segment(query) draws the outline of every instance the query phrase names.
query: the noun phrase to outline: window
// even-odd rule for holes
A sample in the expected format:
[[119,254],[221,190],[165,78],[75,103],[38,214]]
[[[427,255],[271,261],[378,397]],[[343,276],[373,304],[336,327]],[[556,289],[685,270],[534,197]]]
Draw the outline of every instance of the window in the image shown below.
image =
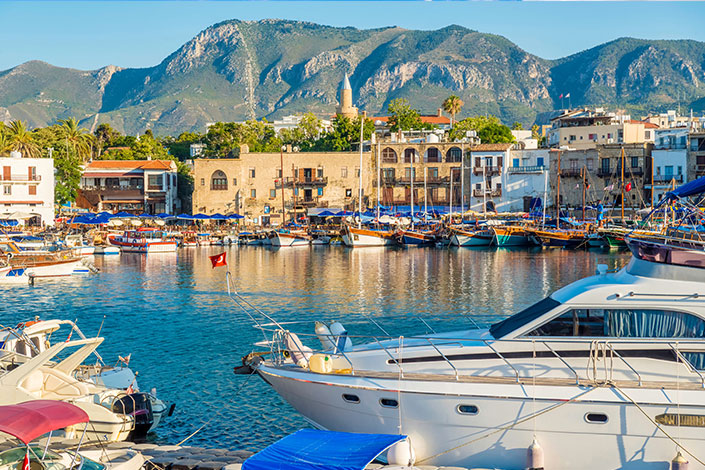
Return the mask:
[[458,405],[457,409],[458,413],[466,415],[476,415],[478,412],[478,407],[474,405]]
[[317,195],[320,196],[318,197],[323,196],[323,189],[324,188],[321,187],[317,188]]
[[543,167],[544,165],[544,157],[537,157],[537,166]]
[[592,158],[587,158],[586,161],[587,170],[589,171],[593,171],[594,169],[594,159]]
[[597,139],[597,134],[589,134],[588,139],[591,140],[596,141]]
[[255,168],[249,168],[249,178],[255,178],[256,176]]
[[275,170],[275,178],[282,178],[282,170],[283,169],[279,168]]
[[520,159],[518,158],[513,158],[512,161],[512,166],[515,167],[515,168],[520,166]]
[[270,189],[270,199],[275,199],[276,197],[276,189]]
[[360,177],[360,169],[359,167],[355,167],[355,177],[358,178]]
[[610,173],[610,160],[607,158],[605,158],[601,160],[601,169],[602,173],[606,175]]
[[475,189],[476,191],[480,191],[482,190],[482,186],[481,183],[476,183],[475,185]]
[[381,156],[383,164],[384,163],[397,163],[397,153],[391,148],[387,147],[382,150]]
[[414,180],[416,176],[416,168],[407,168],[409,167],[405,168],[405,179],[408,181],[410,181],[413,175]]
[[341,167],[341,178],[347,178],[348,176],[348,170],[346,166],[342,166],[344,167]]
[[36,195],[37,193],[37,189],[36,185],[31,185],[28,187],[29,195]]
[[318,168],[317,171],[317,178],[323,178],[324,176],[323,168]]
[[12,194],[11,189],[11,185],[4,185],[3,188],[3,194],[6,195],[10,195]]
[[474,166],[478,168],[481,167],[481,158],[479,157],[475,157],[475,164]]
[[233,186],[236,186],[237,184],[237,178],[233,178],[232,182]]
[[496,183],[496,188],[497,190],[501,190],[502,188],[502,184],[500,183]]
[[395,178],[395,169],[393,168],[382,168],[382,179],[385,181],[393,181]]
[[296,196],[298,196],[299,192],[299,188],[297,186],[295,189],[294,187],[293,194]]
[[448,150],[446,157],[447,162],[454,163],[463,161],[462,160],[462,150],[457,147],[453,147]]
[[395,399],[387,398],[384,398],[380,399],[380,404],[382,407],[393,408],[397,408],[398,406],[398,401]]
[[580,139],[581,140],[583,140],[583,136],[581,134]]
[[352,403],[356,403],[354,404],[360,403],[360,400],[358,396],[353,394],[343,394],[342,397],[345,402]]
[[201,178],[201,185],[204,186],[205,186],[205,178]]
[[572,141],[576,140],[576,136],[574,135],[570,135],[569,138],[570,141]]
[[250,192],[250,197],[254,199],[257,197],[256,194],[256,189],[251,189]]
[[537,319],[560,305],[560,303],[549,296],[516,314],[502,321],[491,326],[490,332],[495,339],[500,339],[504,336],[520,327]]
[[[162,190],[162,175],[149,175],[148,178],[148,189],[153,190]],[[116,186],[119,185],[119,181],[116,185]]]
[[427,149],[426,154],[426,161],[429,162],[440,162],[441,160],[441,155],[438,149],[434,147],[432,147]]
[[640,309],[571,309],[536,329],[528,334],[534,336],[576,336],[599,337],[654,338],[697,338],[705,335],[705,321],[693,315],[683,312],[664,310]]
[[639,166],[639,158],[637,157],[631,157],[631,168],[638,168]]
[[646,140],[650,140],[651,138],[651,131],[647,131],[649,130],[645,131],[645,138]]
[[429,167],[427,170],[427,175],[429,179],[433,180],[438,179],[439,175],[439,169],[436,167]]
[[216,170],[211,177],[211,190],[228,190],[228,182],[226,174],[220,170]]
[[677,169],[678,167],[678,173],[676,174],[681,175],[682,175],[682,166],[678,166]]
[[607,423],[608,419],[607,415],[603,413],[587,413],[585,416],[585,420],[589,423],[598,424],[602,424]]
[[36,167],[32,166],[28,167],[28,172],[29,180],[31,181],[35,181],[37,180],[37,176]]
[[352,189],[346,189],[345,192],[346,198],[351,198],[352,196]]

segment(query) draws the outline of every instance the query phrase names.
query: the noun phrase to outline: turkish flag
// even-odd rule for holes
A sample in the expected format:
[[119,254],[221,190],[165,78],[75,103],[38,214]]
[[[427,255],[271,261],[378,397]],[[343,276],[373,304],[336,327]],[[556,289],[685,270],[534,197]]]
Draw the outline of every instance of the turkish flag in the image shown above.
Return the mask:
[[224,252],[216,255],[210,256],[209,257],[213,268],[220,266],[224,266],[227,265],[226,260],[226,253]]
[[631,191],[632,187],[632,183],[630,182],[628,182],[625,186],[625,191],[627,192]]
[[28,449],[26,454],[25,454],[22,466],[22,470],[30,470],[29,451]]

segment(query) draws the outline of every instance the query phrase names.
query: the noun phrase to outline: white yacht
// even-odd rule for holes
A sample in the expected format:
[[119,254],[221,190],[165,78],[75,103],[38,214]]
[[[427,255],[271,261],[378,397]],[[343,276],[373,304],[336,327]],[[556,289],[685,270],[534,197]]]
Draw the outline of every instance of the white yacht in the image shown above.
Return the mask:
[[348,337],[337,329],[308,325],[303,333],[294,334],[291,322],[283,327],[270,319],[264,328],[269,340],[256,344],[268,353],[250,355],[244,361],[315,427],[336,431],[409,435],[411,460],[420,465],[513,469],[527,469],[527,451],[535,460],[529,467],[561,468],[574,470],[666,468],[675,457],[690,461],[689,469],[705,469],[705,269],[649,261],[637,255],[617,273],[600,266],[597,274],[569,285],[490,328],[411,337]]

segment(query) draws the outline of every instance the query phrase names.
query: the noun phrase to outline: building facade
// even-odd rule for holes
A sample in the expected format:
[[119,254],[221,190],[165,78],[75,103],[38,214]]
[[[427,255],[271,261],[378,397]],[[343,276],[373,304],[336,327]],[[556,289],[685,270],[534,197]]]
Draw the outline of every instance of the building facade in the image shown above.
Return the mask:
[[629,116],[610,113],[605,113],[603,109],[598,108],[594,110],[584,109],[567,111],[551,120],[551,128],[548,132],[548,143],[550,147],[567,147],[577,149],[594,148],[599,145],[641,143],[653,139],[651,127],[658,127],[649,123],[649,139],[646,139],[646,132],[647,123],[640,121],[631,120]]
[[[664,193],[688,181],[687,175],[688,165],[688,129],[685,127],[662,128],[655,131],[655,143],[652,151],[653,167],[653,179],[654,197],[656,202],[662,198]],[[647,189],[651,188],[651,184],[647,184]]]
[[54,166],[52,158],[23,158],[19,152],[12,152],[10,158],[0,158],[0,166],[3,170],[0,174],[0,184],[2,188],[0,195],[0,220],[16,220],[21,224],[27,223],[41,225],[54,225]]
[[688,137],[688,167],[687,176],[689,180],[696,179],[705,175],[705,130],[701,129],[697,131],[691,132]]
[[604,182],[599,169],[600,160],[598,148],[578,150],[564,150],[552,149],[550,160],[550,199],[548,203],[548,207],[555,207],[559,200],[561,208],[569,208],[582,207],[584,195],[586,205],[600,203],[604,195]]
[[[283,210],[285,214],[284,222],[289,222],[295,215],[303,215],[313,208],[328,208],[332,210],[354,209],[359,206],[360,152],[328,152],[324,153],[310,152],[300,153],[285,152],[281,153],[241,153],[238,159],[194,159],[194,188],[192,208],[193,213],[216,214],[239,214],[246,217],[246,222],[264,226],[281,224]],[[363,155],[362,177],[363,181],[363,207],[368,204],[371,173],[371,154],[368,150]]]
[[598,147],[599,160],[598,175],[602,180],[605,188],[602,202],[616,207],[622,205],[622,184],[631,190],[625,192],[624,208],[638,208],[649,206],[651,202],[651,196],[649,188],[651,181],[651,160],[653,144],[649,143],[619,145],[613,144]]
[[76,203],[81,207],[95,211],[126,212],[134,214],[148,213],[154,215],[165,213],[175,214],[179,212],[177,166],[172,160],[96,160],[87,164],[84,170]]

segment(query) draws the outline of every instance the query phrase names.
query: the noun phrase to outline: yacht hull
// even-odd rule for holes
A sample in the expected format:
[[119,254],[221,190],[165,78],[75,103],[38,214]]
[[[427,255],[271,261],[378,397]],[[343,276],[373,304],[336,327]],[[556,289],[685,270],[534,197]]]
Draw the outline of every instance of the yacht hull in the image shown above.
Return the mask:
[[[534,401],[531,385],[453,382],[452,394],[448,392],[447,381],[404,381],[404,392],[399,392],[400,382],[396,379],[368,379],[352,376],[286,373],[260,368],[258,372],[274,389],[305,417],[320,428],[336,431],[409,435],[415,452],[417,465],[458,466],[470,468],[524,469],[527,449],[535,436],[545,455],[545,468],[569,468],[573,470],[666,468],[675,455],[674,443],[655,428],[639,409],[611,387],[590,388],[574,386],[552,387],[551,393],[538,389],[536,395],[543,397]],[[624,390],[631,397],[641,402],[640,406],[650,417],[677,412],[677,405],[658,398],[660,391]],[[681,391],[680,413],[703,415],[705,406],[693,404],[703,402],[705,391]],[[681,446],[698,454],[705,444],[705,434],[696,427],[681,427]],[[609,418],[605,423],[587,422],[587,414],[603,414]],[[459,411],[459,405],[476,407],[477,413],[464,414]],[[400,406],[395,408],[382,406],[382,399],[396,401]],[[343,394],[359,398],[355,403],[345,401]],[[704,469],[689,457],[691,468]]]
[[272,246],[288,247],[301,246],[306,246],[310,245],[310,239],[304,236],[288,233],[283,233],[275,232],[275,237],[270,238]]
[[381,246],[387,246],[394,245],[395,241],[391,232],[387,232],[362,229],[357,229],[349,227],[345,231],[342,236],[343,243],[347,246],[352,247]]

